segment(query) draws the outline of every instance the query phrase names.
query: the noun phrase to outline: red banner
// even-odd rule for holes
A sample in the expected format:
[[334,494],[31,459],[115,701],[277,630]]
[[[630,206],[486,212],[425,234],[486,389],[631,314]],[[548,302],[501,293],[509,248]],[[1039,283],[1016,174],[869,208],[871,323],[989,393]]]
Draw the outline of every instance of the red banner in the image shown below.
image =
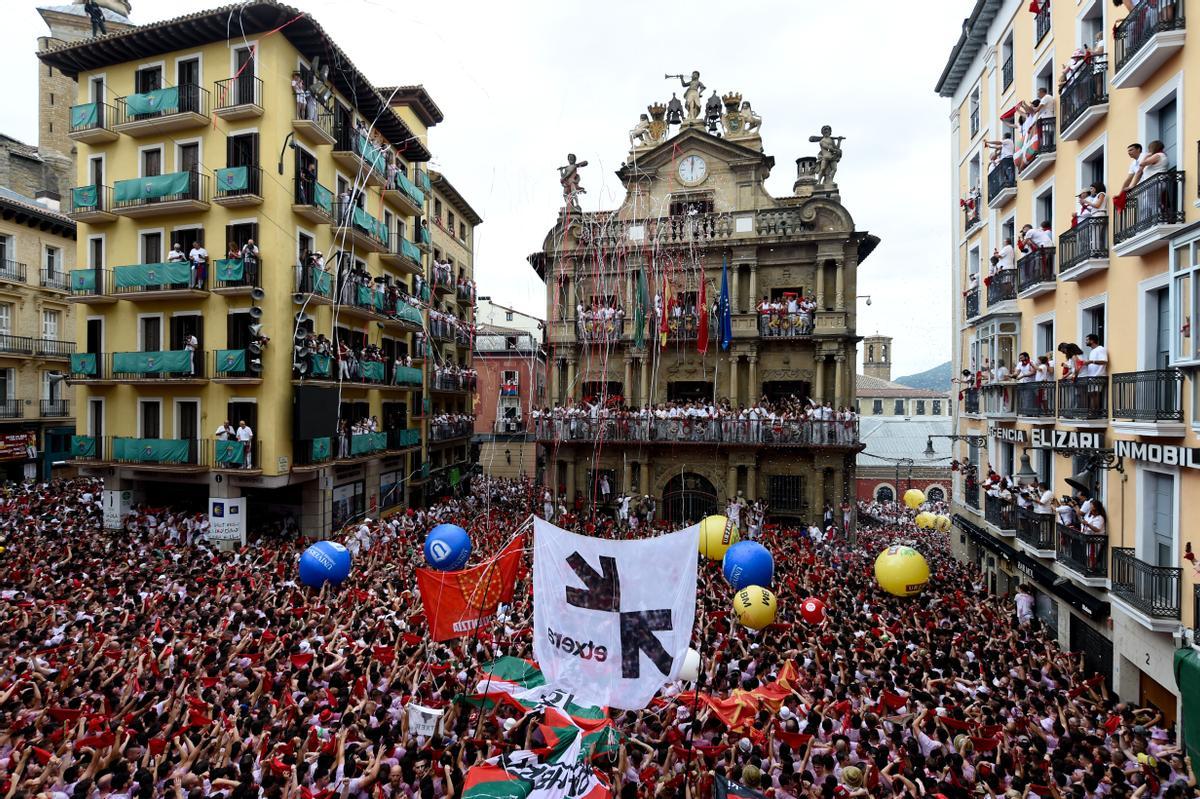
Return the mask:
[[433,640],[441,641],[473,634],[478,627],[487,625],[492,619],[500,602],[508,603],[512,600],[525,541],[524,535],[519,535],[492,560],[464,570],[456,571],[440,571],[420,567],[416,571],[418,584]]
[[14,460],[19,459],[23,460],[32,457],[36,457],[36,431],[25,432],[0,435],[0,460]]

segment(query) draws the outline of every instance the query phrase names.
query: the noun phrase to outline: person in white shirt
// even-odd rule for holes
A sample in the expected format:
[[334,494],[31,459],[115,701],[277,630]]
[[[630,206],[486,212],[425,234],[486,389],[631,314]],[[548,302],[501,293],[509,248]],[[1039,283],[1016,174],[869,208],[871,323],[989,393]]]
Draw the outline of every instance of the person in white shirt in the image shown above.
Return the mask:
[[188,334],[184,341],[184,350],[188,353],[189,363],[189,374],[196,374],[195,359],[195,353],[198,348],[198,340],[194,334]]
[[1037,110],[1034,116],[1037,119],[1048,119],[1054,117],[1056,105],[1056,100],[1044,87],[1038,89],[1038,103]]
[[1104,377],[1107,373],[1108,357],[1106,348],[1101,344],[1098,334],[1088,334],[1085,339],[1085,343],[1090,349],[1085,364],[1084,377]]
[[202,289],[205,282],[205,277],[206,267],[209,255],[206,249],[198,241],[193,243],[193,245],[188,257],[191,265],[191,288]]
[[[1039,514],[1048,515],[1053,513],[1055,508],[1055,498],[1052,490],[1049,485],[1042,485],[1035,501],[1035,513]],[[1038,483],[1034,482],[1034,488],[1038,489]]]
[[1022,626],[1027,626],[1032,620],[1034,616],[1034,610],[1036,603],[1035,597],[1030,592],[1028,584],[1021,584],[1014,599],[1018,623]]
[[243,468],[248,469],[252,468],[252,449],[251,445],[253,438],[253,431],[244,420],[240,420],[236,433],[237,440],[242,443],[244,452],[243,457]]
[[1027,235],[1028,239],[1039,248],[1055,246],[1051,223],[1048,219],[1041,223],[1040,228],[1035,229],[1031,229]]
[[1034,379],[1035,369],[1027,352],[1022,352],[1019,356],[1018,362],[1014,368],[1013,375],[1018,382],[1030,382]]
[[219,426],[215,432],[215,439],[222,441],[230,441],[236,439],[236,431],[228,419],[223,424]]
[[995,255],[995,266],[997,271],[1008,269],[1012,269],[1015,267],[1013,242],[1011,238],[1005,237],[1003,246],[996,250]]
[[187,260],[187,256],[183,252],[181,246],[177,243],[173,243],[170,252],[168,253],[167,260],[168,263],[181,263]]

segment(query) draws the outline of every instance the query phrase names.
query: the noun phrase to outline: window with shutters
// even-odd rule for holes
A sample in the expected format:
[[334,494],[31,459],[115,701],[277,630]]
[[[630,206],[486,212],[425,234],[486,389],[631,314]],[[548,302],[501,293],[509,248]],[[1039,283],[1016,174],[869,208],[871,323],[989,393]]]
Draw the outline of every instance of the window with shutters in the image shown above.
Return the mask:
[[44,309],[42,315],[42,337],[48,339],[55,340],[59,339],[60,323],[61,313],[57,310]]
[[884,411],[884,404],[882,399],[877,399],[872,401],[872,415],[883,415]]
[[904,404],[903,400],[898,399],[894,401],[894,415],[898,415],[901,416],[905,414]]
[[9,303],[0,303],[0,334],[8,335],[12,333],[13,325],[13,305]]

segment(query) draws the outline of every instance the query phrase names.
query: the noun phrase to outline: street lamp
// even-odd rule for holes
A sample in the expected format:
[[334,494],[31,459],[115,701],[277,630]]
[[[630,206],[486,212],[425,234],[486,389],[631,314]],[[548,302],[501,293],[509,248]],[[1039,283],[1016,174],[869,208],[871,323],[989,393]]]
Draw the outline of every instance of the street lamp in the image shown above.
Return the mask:
[[926,458],[933,458],[937,456],[932,444],[933,438],[945,438],[954,441],[963,441],[972,447],[981,448],[986,446],[987,442],[986,436],[965,434],[936,434],[927,437],[927,444],[924,454]]
[[856,299],[865,299],[866,300],[865,304],[869,307],[872,303],[871,295],[856,295]]
[[1122,459],[1116,457],[1114,449],[1078,449],[1065,448],[1057,450],[1059,454],[1081,459],[1080,471],[1065,480],[1067,484],[1089,496],[1094,492],[1092,472],[1099,470],[1107,471],[1114,470],[1123,476],[1125,472]]

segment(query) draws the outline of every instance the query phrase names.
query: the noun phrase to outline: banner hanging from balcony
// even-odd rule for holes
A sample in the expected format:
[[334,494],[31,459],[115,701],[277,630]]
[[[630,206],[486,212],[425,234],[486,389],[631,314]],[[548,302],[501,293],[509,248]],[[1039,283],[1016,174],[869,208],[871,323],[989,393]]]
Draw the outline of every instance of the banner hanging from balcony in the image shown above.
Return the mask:
[[423,321],[420,311],[413,307],[403,300],[398,300],[396,307],[396,315],[399,320],[411,323],[419,326],[423,326]]
[[384,378],[384,363],[377,361],[365,361],[360,364],[362,376],[364,380],[369,380],[382,382]]
[[371,286],[359,285],[356,288],[356,293],[357,305],[365,307],[373,307],[373,298],[374,292]]
[[99,115],[99,104],[91,103],[78,105],[71,107],[71,126],[72,130],[91,128],[97,126]]
[[242,259],[221,259],[216,261],[216,280],[228,282],[239,281],[244,278],[244,263]]
[[325,271],[317,270],[312,273],[313,293],[327,297],[331,296],[332,282],[332,277],[330,273]]
[[398,444],[403,447],[420,446],[420,430],[416,429],[403,429],[398,431]]
[[310,354],[310,376],[315,377],[330,377],[332,360],[331,356],[317,353]]
[[188,463],[192,440],[116,438],[113,442],[113,460],[122,461],[180,464]]
[[423,207],[425,200],[424,193],[411,182],[406,175],[398,171],[396,174],[396,184],[398,189],[412,200],[417,205]]
[[422,375],[421,370],[413,367],[399,366],[395,368],[395,384],[400,385],[420,385],[422,380]]
[[117,267],[114,271],[115,285],[119,288],[172,286],[177,285],[186,285],[190,282],[191,268],[189,264],[180,262],[146,264]]
[[229,350],[217,350],[215,354],[215,368],[217,373],[246,372],[246,350],[242,349],[231,349]]
[[333,201],[333,196],[331,191],[318,183],[314,185],[313,197],[315,206],[332,215]]
[[113,354],[113,373],[134,374],[157,374],[190,373],[193,353],[185,350],[179,351],[135,352],[121,352]]
[[81,209],[96,208],[98,204],[98,188],[94,185],[80,187],[74,188],[72,194],[73,207],[77,210]]
[[215,454],[216,462],[221,465],[235,464],[239,466],[242,465],[245,459],[245,450],[243,442],[235,440],[217,440],[215,448]]
[[146,115],[177,112],[179,108],[179,87],[170,87],[147,92],[129,95],[125,99],[126,107],[130,115]]
[[96,269],[71,270],[71,289],[74,291],[87,292],[95,292],[96,286]]
[[162,175],[117,181],[114,187],[114,197],[117,202],[130,202],[141,200],[161,198],[176,195],[183,195],[189,192],[193,173],[185,171]]
[[234,191],[247,190],[249,186],[249,168],[245,166],[219,168],[214,171],[215,181],[218,191]]
[[379,228],[379,224],[377,220],[361,208],[355,207],[352,213],[352,220],[354,225],[361,230],[371,235],[376,235]]
[[97,450],[97,442],[95,438],[90,436],[72,436],[71,441],[71,453],[72,457],[85,458],[95,458]]
[[72,375],[79,375],[94,376],[97,372],[97,355],[94,353],[75,353],[70,356],[70,370]]
[[358,152],[360,156],[369,168],[379,175],[386,175],[386,159],[382,151],[371,145],[366,136],[359,135],[357,139],[358,148]]
[[351,438],[351,455],[360,455],[380,451],[387,448],[387,438],[386,433],[365,433],[367,434],[353,435]]
[[328,436],[311,440],[312,450],[312,460],[315,462],[327,460],[330,456],[331,452],[331,440]]

